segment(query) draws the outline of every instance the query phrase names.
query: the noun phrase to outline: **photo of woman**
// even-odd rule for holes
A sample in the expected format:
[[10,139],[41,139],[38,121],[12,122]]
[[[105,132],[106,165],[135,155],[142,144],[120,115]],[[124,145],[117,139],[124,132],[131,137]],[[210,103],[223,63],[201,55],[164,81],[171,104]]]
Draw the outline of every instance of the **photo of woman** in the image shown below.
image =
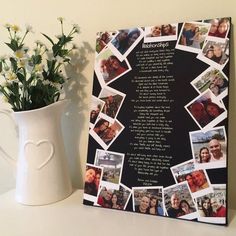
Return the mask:
[[210,161],[211,157],[209,150],[207,147],[202,147],[199,152],[199,161],[200,159],[199,163],[208,163]]

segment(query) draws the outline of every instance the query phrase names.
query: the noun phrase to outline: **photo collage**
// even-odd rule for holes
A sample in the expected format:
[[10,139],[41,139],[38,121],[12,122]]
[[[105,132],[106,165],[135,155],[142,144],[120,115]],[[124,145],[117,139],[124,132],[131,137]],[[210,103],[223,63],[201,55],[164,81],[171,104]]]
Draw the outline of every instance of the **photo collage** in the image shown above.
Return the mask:
[[[126,210],[127,205],[131,204],[133,212],[184,219],[217,224],[226,224],[227,203],[226,198],[226,183],[218,184],[211,183],[207,170],[226,168],[227,158],[227,136],[225,126],[216,126],[227,118],[227,110],[223,100],[228,94],[228,79],[223,70],[229,59],[229,42],[230,18],[217,18],[210,20],[187,22],[180,24],[174,24],[158,25],[140,28],[135,28],[109,32],[98,32],[96,42],[95,75],[101,88],[97,96],[92,96],[90,112],[89,135],[100,145],[100,149],[96,149],[93,163],[87,163],[85,177],[84,200],[91,202],[93,206],[122,210]],[[192,89],[197,91],[198,95],[183,108],[200,129],[189,132],[189,143],[191,147],[192,155],[189,160],[170,167],[175,184],[170,186],[127,186],[121,182],[124,164],[126,160],[125,152],[112,151],[112,144],[118,140],[123,130],[128,128],[118,120],[119,114],[126,99],[126,94],[112,87],[114,81],[127,79],[129,74],[132,70],[132,63],[128,61],[127,57],[141,40],[144,43],[150,43],[168,41],[176,41],[175,49],[196,54],[196,58],[209,66],[190,82]]]

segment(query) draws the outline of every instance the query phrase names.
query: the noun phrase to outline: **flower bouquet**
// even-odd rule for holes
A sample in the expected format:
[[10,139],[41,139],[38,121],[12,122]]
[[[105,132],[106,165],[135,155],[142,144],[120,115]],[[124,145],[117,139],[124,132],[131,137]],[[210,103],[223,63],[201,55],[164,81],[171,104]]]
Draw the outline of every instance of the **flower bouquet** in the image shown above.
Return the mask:
[[50,42],[51,47],[47,48],[44,44],[39,41],[35,41],[35,48],[30,52],[29,48],[25,46],[24,40],[32,30],[31,26],[27,26],[24,34],[20,36],[20,31],[19,26],[7,24],[5,26],[8,31],[10,41],[5,44],[12,50],[13,54],[9,56],[2,56],[0,59],[0,71],[1,75],[0,82],[0,91],[4,96],[4,100],[9,103],[14,111],[23,111],[35,109],[43,107],[55,102],[59,99],[62,87],[66,80],[62,72],[62,67],[71,61],[69,55],[72,50],[76,49],[76,45],[70,45],[73,40],[74,34],[79,33],[79,27],[75,24],[67,35],[64,33],[63,26],[63,18],[58,18],[61,25],[61,35],[57,36],[57,40],[53,41],[54,40],[45,34],[41,34]]

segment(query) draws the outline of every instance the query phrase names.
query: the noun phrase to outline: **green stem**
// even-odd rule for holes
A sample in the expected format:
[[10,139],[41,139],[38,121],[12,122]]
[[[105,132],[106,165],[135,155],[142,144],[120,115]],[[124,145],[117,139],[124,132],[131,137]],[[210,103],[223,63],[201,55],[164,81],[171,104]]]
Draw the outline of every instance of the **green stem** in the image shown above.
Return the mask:
[[28,32],[29,31],[26,31],[20,43],[20,47],[22,45],[25,38]]
[[63,24],[62,20],[61,22],[61,27],[62,35],[64,35]]
[[10,28],[8,28],[8,30],[10,37],[11,41],[13,39],[12,36]]

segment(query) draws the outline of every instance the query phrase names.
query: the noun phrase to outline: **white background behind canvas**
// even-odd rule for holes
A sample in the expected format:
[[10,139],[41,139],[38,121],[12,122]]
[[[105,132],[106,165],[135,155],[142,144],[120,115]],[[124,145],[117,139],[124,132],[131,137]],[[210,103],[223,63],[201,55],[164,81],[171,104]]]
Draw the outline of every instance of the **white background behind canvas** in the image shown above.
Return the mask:
[[[171,23],[202,19],[228,16],[232,16],[232,23],[236,26],[236,0],[221,1],[217,0],[206,0],[191,1],[187,0],[171,1],[151,0],[147,1],[125,0],[114,1],[110,0],[91,0],[87,1],[77,0],[44,0],[6,1],[0,0],[1,11],[0,18],[0,55],[11,53],[4,44],[7,39],[6,31],[3,26],[6,23],[12,23],[20,25],[23,28],[26,23],[31,24],[36,33],[30,36],[27,42],[31,49],[36,38],[46,42],[40,34],[42,32],[51,36],[59,34],[60,30],[57,17],[61,16],[67,19],[65,29],[69,29],[71,23],[78,23],[81,28],[81,35],[77,38],[79,47],[83,41],[87,43],[94,49],[95,45],[96,32],[100,31],[134,27],[139,26],[148,26],[159,24]],[[63,116],[63,130],[67,154],[70,165],[70,171],[74,187],[79,188],[83,188],[83,179],[87,154],[88,127],[89,111],[89,105],[92,89],[93,72],[94,62],[94,52],[85,55],[87,60],[84,64],[78,62],[78,71],[72,75],[74,84],[73,90],[68,96],[72,99],[72,103],[67,109],[68,116]],[[236,147],[235,143],[236,129],[236,97],[235,68],[236,64],[235,55],[235,33],[232,29],[231,51],[230,96],[230,111],[229,116],[230,120],[229,133],[229,198],[230,208],[236,209],[236,190],[234,181],[236,177]],[[0,114],[0,144],[7,152],[13,156],[17,156],[18,141],[16,133],[11,122],[5,117]],[[15,183],[14,174],[14,168],[8,164],[0,155],[0,194],[14,188]],[[0,101],[0,107],[5,107],[7,106]]]

